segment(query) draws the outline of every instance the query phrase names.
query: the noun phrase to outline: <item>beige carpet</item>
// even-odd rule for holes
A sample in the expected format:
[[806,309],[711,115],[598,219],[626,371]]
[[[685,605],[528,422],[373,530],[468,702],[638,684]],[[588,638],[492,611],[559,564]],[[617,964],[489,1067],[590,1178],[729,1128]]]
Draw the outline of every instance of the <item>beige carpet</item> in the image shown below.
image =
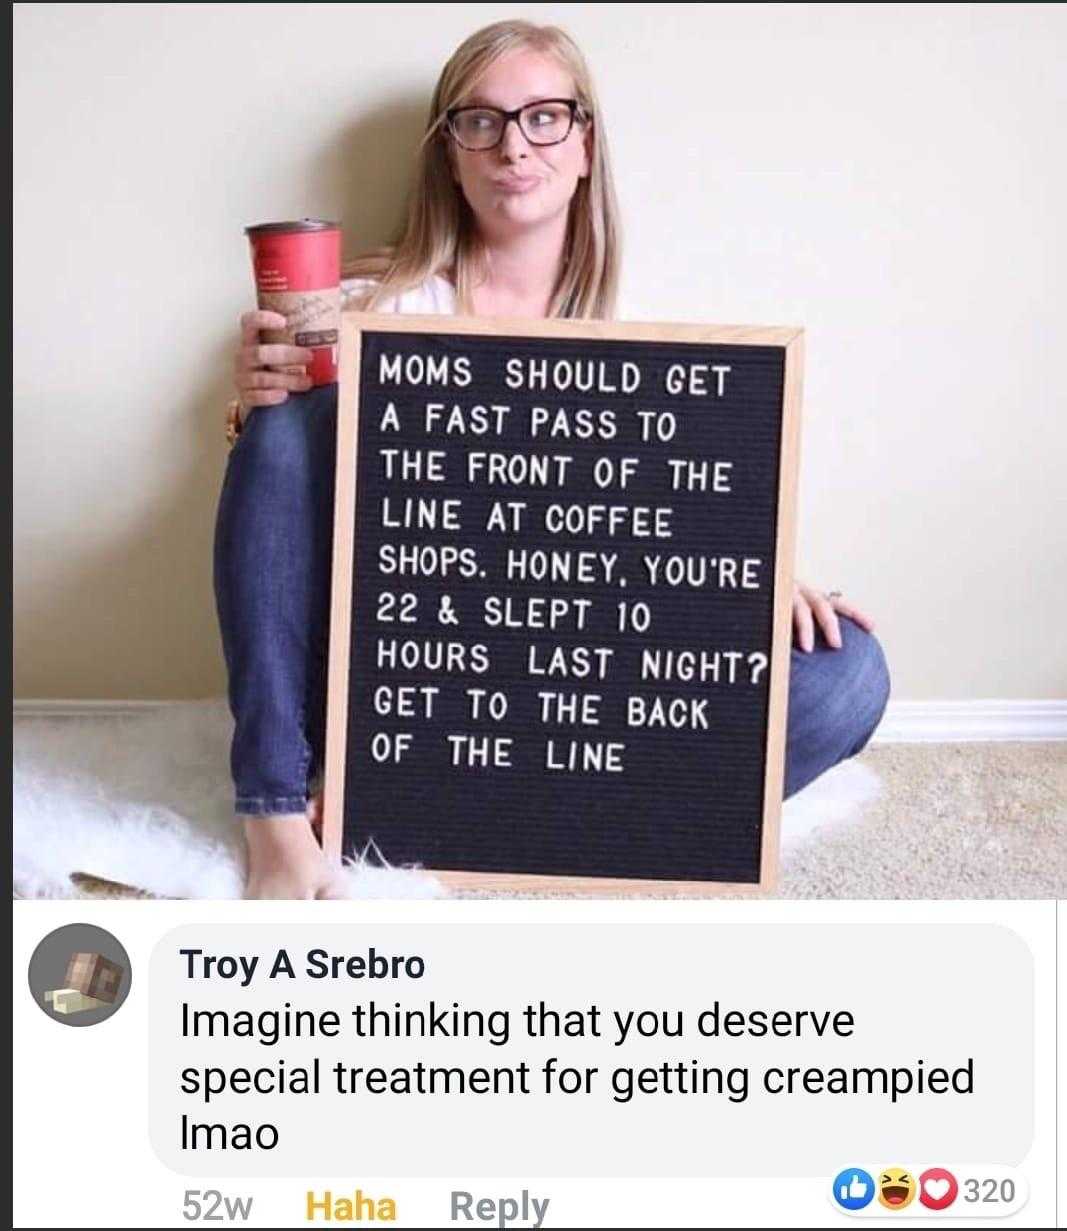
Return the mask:
[[779,887],[773,897],[821,899],[1067,898],[1067,742],[1055,743],[891,744],[871,747],[857,760],[877,773],[884,788],[858,821],[816,829],[784,852]]
[[789,854],[783,872],[779,896],[794,898],[1067,898],[1067,743],[971,743],[960,745],[887,745],[871,747],[861,758],[882,778],[884,789],[856,826],[825,833]]

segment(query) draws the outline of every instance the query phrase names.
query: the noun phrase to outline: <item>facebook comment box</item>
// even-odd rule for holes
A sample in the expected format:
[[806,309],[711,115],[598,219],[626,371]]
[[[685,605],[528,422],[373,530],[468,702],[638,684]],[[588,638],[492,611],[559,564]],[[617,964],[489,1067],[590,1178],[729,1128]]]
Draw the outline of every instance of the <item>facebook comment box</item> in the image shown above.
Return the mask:
[[1028,1154],[1033,1134],[1033,971],[1030,950],[1011,929],[992,924],[748,924],[731,922],[295,925],[187,926],[168,932],[154,948],[150,969],[150,1133],[160,1160],[181,1174],[279,1177],[344,1172],[403,1177],[550,1175],[580,1177],[812,1176],[833,1173],[843,1158],[941,1157],[1014,1166]]

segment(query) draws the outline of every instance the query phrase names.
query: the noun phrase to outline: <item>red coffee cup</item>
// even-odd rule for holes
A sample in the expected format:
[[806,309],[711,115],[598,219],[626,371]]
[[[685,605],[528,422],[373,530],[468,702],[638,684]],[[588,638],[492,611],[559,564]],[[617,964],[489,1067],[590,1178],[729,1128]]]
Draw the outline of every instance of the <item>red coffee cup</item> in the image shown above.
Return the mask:
[[244,228],[249,240],[259,308],[281,313],[287,318],[287,328],[280,330],[264,330],[260,332],[265,341],[286,343],[312,349],[313,357],[307,370],[314,386],[337,381],[337,356],[340,316],[341,229],[337,223],[315,219],[261,224]]

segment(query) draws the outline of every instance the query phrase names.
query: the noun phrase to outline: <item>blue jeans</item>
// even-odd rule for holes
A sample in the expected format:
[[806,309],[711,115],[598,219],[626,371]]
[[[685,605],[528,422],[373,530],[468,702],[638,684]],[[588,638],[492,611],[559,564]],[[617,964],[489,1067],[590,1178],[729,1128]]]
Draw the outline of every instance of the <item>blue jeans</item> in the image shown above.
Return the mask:
[[[250,816],[303,812],[324,753],[326,671],[331,563],[337,385],[292,395],[282,404],[253,411],[229,458],[217,516],[214,565],[215,590],[235,726],[231,755],[237,813]],[[791,650],[785,781],[786,797],[865,746],[883,714],[889,693],[889,675],[879,641],[846,618],[841,619],[843,647],[832,650],[819,635],[812,654]]]

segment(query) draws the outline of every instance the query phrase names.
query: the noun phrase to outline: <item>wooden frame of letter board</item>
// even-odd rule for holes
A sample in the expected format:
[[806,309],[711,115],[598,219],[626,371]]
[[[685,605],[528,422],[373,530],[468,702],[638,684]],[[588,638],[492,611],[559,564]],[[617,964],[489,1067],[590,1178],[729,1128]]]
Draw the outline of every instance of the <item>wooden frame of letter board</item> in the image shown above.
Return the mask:
[[324,852],[331,861],[340,862],[343,840],[354,551],[361,341],[363,331],[468,335],[767,346],[785,349],[778,487],[775,584],[760,874],[757,884],[483,872],[433,868],[424,869],[449,886],[486,892],[536,892],[578,896],[683,894],[709,896],[768,893],[777,880],[791,634],[798,452],[803,370],[803,332],[802,328],[595,321],[492,319],[449,316],[382,315],[345,311],[341,315],[336,486],[328,681],[328,704],[322,840]]

